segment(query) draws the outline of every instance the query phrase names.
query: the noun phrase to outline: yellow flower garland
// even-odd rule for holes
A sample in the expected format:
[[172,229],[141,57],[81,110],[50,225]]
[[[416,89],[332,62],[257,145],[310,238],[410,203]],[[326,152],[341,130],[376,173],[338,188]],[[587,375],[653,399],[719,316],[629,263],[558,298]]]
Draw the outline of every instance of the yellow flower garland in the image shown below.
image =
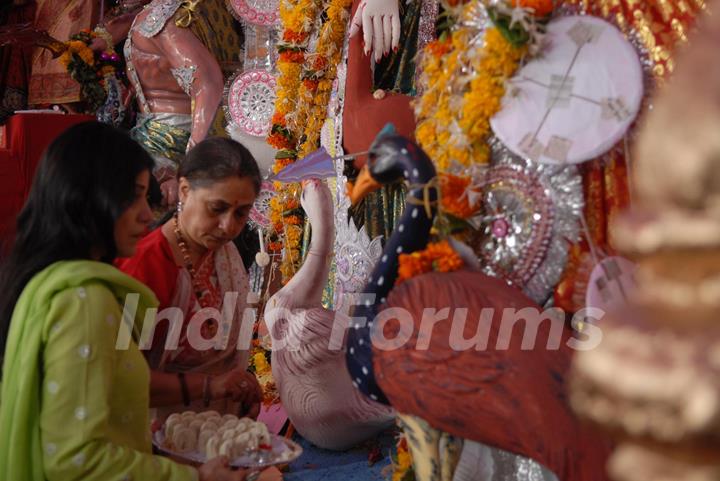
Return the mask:
[[71,40],[67,42],[66,41],[67,49],[59,58],[60,63],[67,69],[73,57],[73,54],[77,54],[81,59],[82,61],[91,66],[95,64],[95,59],[94,52],[87,46],[85,42],[78,40]]
[[[408,478],[408,473],[413,470],[412,455],[410,451],[405,433],[401,431],[395,446],[396,451],[396,455],[393,459],[392,465],[393,469],[391,481],[403,481]],[[416,479],[413,475],[410,479]]]
[[[309,104],[310,110],[309,114],[305,121],[304,136],[305,140],[298,150],[301,158],[318,148],[321,130],[326,118],[333,82],[337,75],[337,66],[342,60],[342,48],[345,35],[345,31],[349,18],[349,10],[352,4],[352,0],[334,0],[329,3],[326,12],[328,19],[321,28],[318,40],[316,57],[311,61],[318,77],[313,97]],[[301,90],[307,85],[311,86],[315,85],[309,82],[302,85]]]
[[272,373],[271,364],[267,361],[270,357],[270,351],[265,349],[261,344],[258,339],[255,339],[251,350],[250,363],[251,370],[255,375],[259,383],[263,390],[263,398],[262,402],[266,407],[280,402],[279,395]]
[[[268,144],[281,150],[273,168],[275,173],[318,148],[321,128],[325,120],[333,83],[342,54],[342,46],[349,17],[350,0],[331,0],[324,3],[317,0],[285,1],[281,4],[280,15],[284,29],[279,58],[276,108]],[[296,184],[286,185],[276,184],[276,198],[271,202],[270,213],[277,239],[272,245],[285,251],[280,268],[284,281],[290,280],[301,257],[299,249],[302,238],[302,228],[295,223],[290,224],[285,218],[296,208],[300,187]],[[316,52],[307,54],[307,44],[313,29],[314,22],[321,5],[327,19],[322,25],[318,34]]]
[[[421,79],[424,89],[423,95],[415,106],[418,123],[416,134],[417,140],[434,161],[440,172],[451,172],[456,165],[462,168],[475,164],[486,164],[489,160],[489,151],[486,140],[490,132],[490,120],[500,109],[505,90],[505,82],[514,74],[527,51],[527,47],[517,47],[511,44],[496,27],[488,27],[484,34],[484,45],[478,49],[471,45],[471,40],[479,33],[475,27],[462,25],[446,39],[433,42],[426,47],[421,67],[423,73]],[[462,9],[461,20],[471,17],[477,6],[477,2],[471,2]],[[471,80],[463,71],[473,72]]]

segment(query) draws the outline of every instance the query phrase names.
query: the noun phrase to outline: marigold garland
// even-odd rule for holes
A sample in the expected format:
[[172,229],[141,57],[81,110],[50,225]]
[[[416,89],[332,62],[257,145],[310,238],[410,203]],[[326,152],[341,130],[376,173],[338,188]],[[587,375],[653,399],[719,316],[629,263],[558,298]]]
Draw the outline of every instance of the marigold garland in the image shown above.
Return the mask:
[[401,283],[411,278],[431,271],[442,272],[451,272],[460,269],[464,264],[463,260],[451,246],[447,240],[443,240],[435,243],[429,243],[424,250],[414,252],[410,254],[401,254],[399,257],[399,263],[397,283]]
[[[300,90],[308,100],[309,110],[307,117],[302,117],[304,128],[303,142],[298,151],[300,157],[304,157],[318,148],[319,144],[321,129],[325,121],[333,83],[337,75],[337,66],[342,60],[342,48],[352,0],[332,0],[325,11],[328,20],[322,25],[318,38],[316,55],[312,56],[304,73],[304,79],[311,81],[304,83]],[[313,99],[308,99],[310,93]],[[307,90],[306,94],[303,89]]]
[[254,373],[263,391],[263,398],[262,403],[267,406],[274,404],[280,401],[277,387],[272,376],[272,371],[270,362],[271,352],[262,347],[259,339],[254,339],[250,355],[250,371]]
[[[506,81],[514,75],[522,59],[529,51],[528,43],[520,44],[509,34],[508,29],[493,25],[484,28],[477,25],[478,9],[488,8],[492,18],[503,24],[513,21],[505,14],[515,8],[521,8],[534,12],[535,17],[545,19],[553,10],[553,0],[505,0],[489,7],[484,6],[489,2],[472,1],[459,9],[457,26],[450,33],[427,45],[423,52],[421,84],[424,95],[414,104],[417,120],[416,138],[433,160],[440,171],[462,170],[473,164],[485,164],[490,160],[487,139],[490,133],[490,119],[500,110]],[[528,32],[522,37],[532,42],[537,38]],[[530,25],[534,29],[539,22],[531,18]],[[476,46],[478,37],[482,38],[482,46]]]
[[[340,62],[351,0],[284,0],[280,7],[280,16],[283,27],[282,41],[279,45],[277,96],[270,134],[266,142],[279,150],[272,172],[277,172],[318,148],[321,128],[325,120],[333,82],[336,76],[336,67]],[[300,260],[300,244],[302,237],[301,218],[294,212],[300,190],[297,184],[288,185],[276,184],[276,196],[270,204],[270,214],[275,233],[271,246],[284,251],[280,270],[285,281],[289,280],[296,270],[295,264]],[[321,7],[324,20],[318,32],[315,53],[308,53],[308,43]]]
[[449,174],[439,174],[441,193],[441,209],[443,213],[449,214],[459,219],[466,219],[472,216],[479,208],[479,206],[470,204],[470,199],[468,195],[468,191],[471,187],[471,178],[468,176],[457,176]]
[[110,47],[106,52],[96,53],[88,47],[98,35],[96,32],[85,29],[71,36],[65,44],[66,48],[65,52],[60,56],[59,60],[72,78],[80,84],[82,98],[87,104],[89,112],[95,113],[103,104],[107,98],[106,83],[106,76],[119,74],[120,57]]
[[[446,38],[433,42],[426,47],[422,63],[424,94],[415,107],[418,120],[416,135],[417,140],[434,161],[441,172],[449,172],[455,164],[463,168],[475,164],[486,164],[489,160],[489,151],[486,140],[490,132],[490,120],[500,109],[505,90],[505,82],[514,74],[526,52],[526,48],[513,46],[495,27],[488,28],[484,35],[484,45],[478,49],[472,47],[470,43],[477,33],[472,26],[461,26]],[[469,82],[463,71],[476,72]],[[478,6],[471,4],[464,8],[464,12]]]
[[412,456],[404,433],[401,433],[396,444],[396,454],[393,458],[393,466],[392,481],[407,481],[410,479],[414,480],[415,479],[412,462]]
[[464,134],[470,139],[472,143],[481,142],[479,147],[484,153],[484,162],[488,160],[488,148],[485,142],[490,132],[490,120],[501,108],[501,101],[505,94],[505,82],[513,76],[517,69],[526,49],[513,46],[502,34],[497,28],[491,28],[486,31],[484,53],[473,60],[472,65],[477,70],[478,74],[470,83],[470,89],[463,97],[463,106],[460,125]]

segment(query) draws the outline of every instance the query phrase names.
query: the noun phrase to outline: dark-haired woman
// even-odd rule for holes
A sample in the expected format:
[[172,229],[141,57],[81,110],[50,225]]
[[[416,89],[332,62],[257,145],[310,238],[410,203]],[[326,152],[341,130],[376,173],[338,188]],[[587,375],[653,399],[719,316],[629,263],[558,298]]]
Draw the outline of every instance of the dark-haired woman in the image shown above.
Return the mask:
[[[261,178],[257,164],[247,149],[233,140],[222,138],[209,138],[197,144],[180,164],[178,175],[179,202],[173,216],[141,241],[134,256],[117,261],[118,268],[149,286],[160,299],[160,316],[146,353],[152,372],[151,405],[158,408],[158,418],[163,419],[170,413],[190,409],[196,410],[211,409],[224,413],[258,416],[262,392],[254,376],[247,372],[249,347],[252,334],[254,315],[245,316],[249,283],[240,255],[232,241],[243,229],[260,188]],[[213,309],[223,314],[219,320],[203,314]]]
[[[148,413],[150,373],[134,337],[147,309],[156,306],[156,298],[148,288],[109,264],[117,256],[132,256],[152,217],[146,198],[153,161],[143,149],[122,132],[104,124],[88,123],[71,127],[50,145],[36,174],[30,195],[18,219],[16,243],[0,274],[0,338],[3,356],[0,407],[0,479],[10,481],[135,480],[243,480],[245,474],[228,470],[225,459],[215,459],[197,470],[151,454]],[[122,319],[122,306],[128,294],[137,295],[136,319]]]

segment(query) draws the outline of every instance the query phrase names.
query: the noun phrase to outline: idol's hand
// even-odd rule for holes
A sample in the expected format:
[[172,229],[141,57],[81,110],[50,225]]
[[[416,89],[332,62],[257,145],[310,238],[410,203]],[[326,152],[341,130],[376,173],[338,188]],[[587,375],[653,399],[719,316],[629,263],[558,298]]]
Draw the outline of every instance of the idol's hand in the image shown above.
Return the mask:
[[392,50],[396,50],[399,44],[401,28],[400,23],[398,0],[362,0],[357,9],[351,25],[350,34],[351,38],[363,29],[364,51],[366,55],[372,51],[376,62]]

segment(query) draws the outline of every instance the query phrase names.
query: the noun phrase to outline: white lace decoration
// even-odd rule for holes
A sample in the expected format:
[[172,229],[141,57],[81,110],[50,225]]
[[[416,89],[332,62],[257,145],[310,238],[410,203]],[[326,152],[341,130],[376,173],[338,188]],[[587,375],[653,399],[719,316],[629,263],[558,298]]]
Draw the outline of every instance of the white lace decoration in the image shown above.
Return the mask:
[[191,95],[191,86],[194,79],[194,74],[197,69],[197,67],[193,65],[189,66],[185,66],[177,68],[172,68],[171,73],[178,83],[180,87],[184,90],[186,94]]
[[155,0],[145,7],[145,9],[152,9],[140,25],[138,25],[138,30],[141,35],[147,38],[151,38],[160,33],[165,26],[168,20],[175,14],[182,4],[182,0]]

